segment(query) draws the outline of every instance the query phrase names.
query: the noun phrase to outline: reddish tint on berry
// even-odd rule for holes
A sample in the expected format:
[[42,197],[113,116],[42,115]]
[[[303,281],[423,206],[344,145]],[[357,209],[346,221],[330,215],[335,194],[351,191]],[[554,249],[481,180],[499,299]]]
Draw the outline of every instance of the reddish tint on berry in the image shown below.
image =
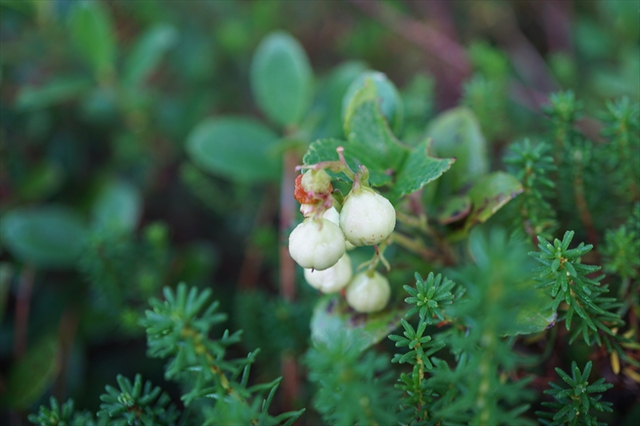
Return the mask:
[[326,195],[331,194],[333,189],[331,184],[329,184],[329,189],[326,193],[320,194],[315,194],[308,192],[303,188],[302,183],[303,174],[301,174],[296,177],[295,181],[294,198],[301,204],[316,204],[318,201],[326,198]]

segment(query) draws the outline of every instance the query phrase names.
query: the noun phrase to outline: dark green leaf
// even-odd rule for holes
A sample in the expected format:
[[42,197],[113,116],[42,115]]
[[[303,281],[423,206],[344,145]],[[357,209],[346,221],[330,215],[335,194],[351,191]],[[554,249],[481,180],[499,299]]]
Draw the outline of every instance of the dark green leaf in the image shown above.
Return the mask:
[[455,164],[445,178],[451,181],[450,186],[454,192],[462,188],[467,184],[475,182],[478,178],[488,172],[489,166],[486,143],[477,120],[473,113],[468,108],[459,107],[443,113],[434,119],[428,127],[427,133],[433,140],[431,148],[431,154],[444,158],[456,158]]
[[315,307],[311,321],[311,334],[314,342],[324,342],[330,345],[337,332],[345,332],[354,338],[353,344],[358,346],[361,351],[384,339],[397,328],[404,314],[403,310],[392,308],[373,314],[359,314],[350,309],[342,297],[337,295],[326,295],[319,300]]
[[79,51],[90,65],[99,78],[106,77],[113,72],[116,58],[116,39],[110,14],[102,2],[74,1],[69,20],[71,36]]
[[481,178],[478,182],[473,185],[468,194],[471,199],[473,205],[473,209],[468,218],[466,224],[467,229],[479,223],[484,223],[509,201],[521,193],[523,189],[521,183],[513,176],[504,172],[495,172]]
[[16,364],[12,366],[8,374],[7,383],[7,396],[6,405],[15,409],[23,409],[27,408],[39,398],[53,381],[58,373],[60,367],[58,353],[58,342],[55,334],[43,338],[28,349],[27,353]]
[[397,197],[415,192],[430,182],[438,178],[451,167],[455,160],[450,158],[444,159],[430,157],[427,153],[429,141],[425,141],[414,149],[409,155],[401,169],[398,173],[396,183],[393,189],[393,195]]
[[[391,175],[399,171],[408,155],[410,150],[399,142],[392,133],[384,117],[381,112],[377,100],[366,100],[355,107],[352,114],[347,113],[345,129],[347,129],[348,143],[345,147],[359,164],[365,165],[370,170],[370,183],[375,186],[379,186],[391,182]],[[360,93],[370,90],[366,84]],[[358,98],[358,92],[352,99],[352,103]]]
[[534,288],[536,284],[528,282],[517,283],[517,288],[521,291],[522,297],[519,298],[517,303],[510,307],[511,312],[505,313],[512,321],[502,323],[501,334],[508,335],[530,334],[540,332],[554,325],[557,317],[556,311],[551,308],[550,303],[551,299],[547,296],[543,290]]
[[128,85],[140,85],[158,65],[164,53],[170,49],[177,41],[178,34],[175,28],[167,24],[159,24],[149,29],[137,40],[124,65],[123,78],[124,83]]
[[30,208],[20,208],[9,211],[2,219],[0,227],[3,243],[11,252],[15,256],[23,261],[44,267],[68,267],[74,264],[81,250],[87,235],[87,230],[82,220],[72,211],[62,207],[45,206]]
[[442,224],[447,224],[455,222],[464,218],[470,213],[472,205],[471,198],[465,194],[463,195],[459,195],[448,197],[439,208],[436,215],[437,220]]
[[191,160],[197,165],[205,170],[234,180],[246,182],[257,182],[276,179],[280,176],[281,160],[276,148],[279,138],[274,132],[259,122],[252,119],[241,117],[225,117],[204,120],[193,129],[187,139],[186,148]]
[[74,77],[72,78],[64,78],[53,80],[39,87],[29,86],[23,86],[18,93],[16,101],[16,108],[22,110],[37,110],[47,108],[53,106],[75,99],[83,93],[89,90],[92,84],[89,80],[82,78]]
[[312,71],[306,54],[297,40],[285,32],[275,32],[264,38],[256,50],[251,67],[251,84],[253,93],[260,108],[270,119],[276,123],[284,126],[298,123],[307,110],[312,94]]

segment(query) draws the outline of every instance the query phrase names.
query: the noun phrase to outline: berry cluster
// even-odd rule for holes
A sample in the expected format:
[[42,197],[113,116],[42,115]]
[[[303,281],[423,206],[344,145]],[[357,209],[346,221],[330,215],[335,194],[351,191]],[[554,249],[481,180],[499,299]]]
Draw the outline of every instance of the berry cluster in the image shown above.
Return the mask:
[[319,165],[296,177],[294,197],[302,204],[300,210],[305,218],[291,233],[289,239],[289,251],[293,259],[305,269],[304,274],[306,280],[313,287],[325,293],[339,292],[346,287],[345,293],[347,302],[356,312],[371,313],[384,309],[390,297],[390,287],[387,279],[371,268],[354,276],[351,261],[347,251],[357,246],[374,246],[386,240],[394,230],[396,221],[395,209],[387,199],[370,188],[365,182],[366,168],[362,167],[363,172],[355,175],[353,188],[345,198],[340,213],[334,206],[338,204],[334,198],[330,175]]

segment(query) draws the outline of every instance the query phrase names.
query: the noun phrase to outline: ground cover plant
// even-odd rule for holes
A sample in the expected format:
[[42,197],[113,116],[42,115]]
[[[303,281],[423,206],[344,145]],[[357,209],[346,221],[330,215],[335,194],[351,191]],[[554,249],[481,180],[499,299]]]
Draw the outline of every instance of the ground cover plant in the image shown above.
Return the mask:
[[195,2],[189,5],[158,1],[1,2],[0,255],[0,423],[50,425],[530,425],[634,424],[640,416],[639,284],[640,280],[640,74],[638,9],[630,2],[416,2],[355,0],[350,2]]

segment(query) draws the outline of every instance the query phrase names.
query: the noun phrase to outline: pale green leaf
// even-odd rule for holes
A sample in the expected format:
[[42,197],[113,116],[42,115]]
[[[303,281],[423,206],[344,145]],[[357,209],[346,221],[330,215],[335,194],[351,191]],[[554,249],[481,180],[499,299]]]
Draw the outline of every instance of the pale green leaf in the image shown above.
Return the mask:
[[312,81],[313,75],[309,61],[302,47],[296,39],[284,32],[275,32],[264,38],[258,47],[254,55],[251,67],[251,87],[257,103],[268,118],[279,125],[285,126],[299,123],[308,108],[312,95]]
[[245,182],[257,182],[275,180],[280,176],[281,168],[281,157],[277,148],[279,137],[271,130],[258,121],[243,117],[223,117],[206,119],[196,126],[188,136],[186,144],[186,148],[190,158],[195,164],[207,171],[233,180]]

